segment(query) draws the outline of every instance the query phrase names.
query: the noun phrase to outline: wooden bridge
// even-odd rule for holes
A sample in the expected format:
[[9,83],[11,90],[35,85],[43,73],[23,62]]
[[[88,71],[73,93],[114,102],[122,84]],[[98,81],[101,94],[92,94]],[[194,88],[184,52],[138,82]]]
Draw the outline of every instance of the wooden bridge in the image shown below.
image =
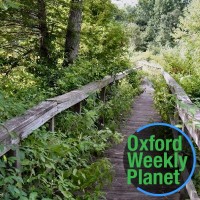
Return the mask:
[[[144,91],[141,95],[137,97],[133,104],[130,115],[126,120],[126,123],[122,126],[120,131],[124,136],[124,142],[119,145],[117,145],[110,149],[106,152],[106,156],[110,159],[114,167],[115,171],[115,175],[111,187],[105,190],[106,194],[106,199],[109,200],[138,200],[136,199],[145,200],[177,200],[181,199],[181,194],[179,193],[172,195],[168,197],[151,197],[147,196],[140,192],[132,185],[127,185],[127,177],[125,173],[123,159],[123,151],[125,148],[128,137],[136,131],[140,127],[150,123],[157,122],[162,122],[160,115],[156,112],[153,101],[153,96],[154,90],[148,80],[143,82],[142,86]],[[155,155],[155,151],[147,154],[151,156]],[[158,191],[158,193],[164,193],[164,187],[162,191]],[[171,191],[175,189],[171,185]]]
[[[54,131],[55,121],[55,116],[68,108],[74,107],[76,112],[80,113],[81,109],[81,102],[88,97],[93,92],[100,91],[102,101],[105,101],[105,88],[110,84],[124,78],[129,74],[136,70],[147,70],[160,71],[167,83],[172,94],[176,95],[177,101],[176,110],[182,122],[184,131],[191,137],[198,147],[200,147],[200,130],[199,126],[200,120],[200,111],[198,110],[193,114],[189,111],[195,107],[185,92],[168,73],[163,70],[160,66],[147,62],[138,62],[137,67],[118,74],[115,76],[108,76],[101,80],[89,84],[77,90],[72,91],[63,95],[41,102],[40,104],[29,110],[22,116],[9,120],[2,125],[0,129],[0,143],[3,149],[0,153],[0,157],[8,152],[12,152],[17,158],[16,167],[20,169],[20,159],[18,154],[20,141],[29,136],[32,132],[48,122],[50,131]],[[163,121],[156,111],[153,104],[153,94],[154,90],[148,81],[144,81],[142,85],[144,92],[138,97],[137,97],[132,107],[130,116],[126,119],[126,123],[121,126],[121,131],[125,137],[124,142],[108,150],[105,154],[111,161],[115,170],[115,174],[112,185],[105,189],[106,195],[106,199],[111,200],[132,200],[137,199],[146,200],[150,199],[154,200],[159,199],[165,199],[175,200],[184,199],[199,200],[196,190],[192,181],[186,185],[187,196],[183,195],[183,191],[168,197],[159,198],[147,196],[141,193],[135,188],[132,186],[127,186],[126,182],[126,178],[123,166],[123,153],[127,137],[135,131],[138,128],[143,125],[153,122],[158,122]],[[11,150],[13,146],[15,146],[15,150]],[[184,107],[180,105],[184,103]]]

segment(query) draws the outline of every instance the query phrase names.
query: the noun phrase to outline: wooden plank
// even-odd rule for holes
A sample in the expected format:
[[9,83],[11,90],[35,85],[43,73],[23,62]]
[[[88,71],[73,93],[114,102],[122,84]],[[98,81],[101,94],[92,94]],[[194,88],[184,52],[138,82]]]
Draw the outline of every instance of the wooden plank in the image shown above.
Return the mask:
[[180,117],[182,121],[188,130],[190,135],[193,139],[197,146],[200,148],[200,132],[199,128],[198,128],[194,125],[199,122],[193,120],[195,119],[187,113],[188,112],[178,106],[177,107],[179,114]]
[[[5,153],[11,149],[12,149],[12,146],[17,144],[22,140],[27,137],[35,130],[40,127],[58,113],[57,110],[57,105],[55,102],[51,102],[51,107],[53,107],[49,111],[49,106],[48,109],[42,109],[42,111],[40,112],[33,113],[33,115],[34,117],[31,116],[32,121],[26,120],[24,121],[27,123],[23,123],[23,126],[16,122],[18,121],[15,118],[15,126],[10,123],[10,122],[6,124],[11,124],[11,127],[6,126],[7,130],[13,130],[9,132],[6,132],[6,135],[4,134],[0,141],[4,148],[0,153],[0,156],[4,155]],[[19,122],[21,122],[21,117],[19,117]],[[53,103],[54,107],[52,106]],[[37,115],[37,119],[36,117]]]
[[196,127],[197,124],[200,124],[200,110],[198,109],[196,109],[195,114],[193,114],[189,111],[195,109],[195,106],[190,99],[182,87],[170,76],[167,72],[163,71],[163,75],[172,93],[175,94],[178,100],[177,105],[178,112],[181,119],[184,124],[187,128],[191,136],[195,142],[198,147],[200,148],[200,128]]
[[82,108],[82,102],[80,102],[76,104],[72,107],[72,111],[76,113],[81,114]]
[[23,116],[17,117],[14,118],[5,122],[1,128],[0,126],[0,141],[2,141],[6,136],[7,138],[8,133],[15,132],[22,128],[47,112],[57,105],[55,102],[43,102],[38,105],[27,111]]
[[103,79],[102,80],[93,82],[86,85],[77,90],[72,91],[67,93],[63,95],[58,96],[47,100],[51,101],[55,101],[60,104],[63,103],[65,103],[66,104],[62,106],[64,107],[63,109],[68,107],[68,108],[76,104],[80,101],[84,100],[86,98],[91,94],[89,93],[93,93],[103,88],[116,80],[119,80],[125,77],[129,74],[136,70],[136,69],[140,69],[142,67],[138,67],[136,68],[132,68],[121,73],[119,73],[115,76],[107,76]]
[[163,69],[164,68],[157,63],[149,62],[145,60],[141,60],[143,61],[138,61],[136,65],[137,66],[142,68],[143,69],[145,67],[153,69],[151,68],[155,69],[153,70],[157,69],[162,71]]
[[170,76],[167,72],[163,71],[163,75],[166,81],[166,82],[170,88],[173,94],[176,94],[177,99],[186,104],[189,106],[193,105],[192,102],[186,93],[183,89],[175,80],[175,79]]
[[[192,180],[186,185],[186,189],[188,194],[190,198],[190,200],[200,200],[200,199],[197,192],[193,182]],[[189,176],[189,173],[187,169],[182,173],[182,177],[185,182]],[[177,119],[172,119],[171,117],[170,122],[171,120],[171,124],[175,125],[179,122],[178,121]],[[178,134],[177,131],[173,131],[173,134],[175,138],[176,138]],[[184,143],[183,144],[184,146]],[[180,163],[179,164],[180,166]],[[184,194],[183,195],[184,197]]]
[[20,158],[20,154],[19,145],[18,144],[14,146],[13,150],[8,151],[6,155],[6,156],[11,157],[15,157],[16,159],[14,163],[13,162],[13,167],[17,168],[19,172],[19,175],[21,175],[21,167]]
[[105,87],[101,89],[103,90],[100,91],[100,97],[101,101],[105,103],[106,99],[106,88]]
[[[97,91],[103,88],[111,83],[116,80],[122,79],[123,78],[130,73],[137,69],[132,68],[127,70],[122,73],[117,74],[116,76],[107,76],[103,79],[95,82],[90,83],[84,86],[77,90],[72,91],[60,96],[53,98],[49,99],[30,109],[23,115],[19,117],[14,118],[5,122],[4,124],[0,126],[0,143],[3,148],[1,152],[0,151],[0,156],[4,155],[7,152],[13,147],[11,146],[18,144],[22,140],[27,137],[35,130],[51,119],[59,113],[79,103],[85,99],[92,93]],[[140,67],[136,68],[139,69]]]
[[[183,123],[183,130],[185,126],[186,127],[190,135],[193,139],[199,148],[200,148],[200,128],[196,128],[196,124],[200,125],[200,110],[196,108],[196,111],[194,115],[189,112],[190,109],[194,110],[195,105],[192,102],[184,90],[175,80],[175,79],[170,76],[169,73],[165,72],[162,67],[159,68],[162,70],[162,74],[172,93],[175,94],[177,99],[178,99],[177,106],[178,113]],[[187,192],[190,198],[190,200],[200,200],[200,199],[197,192],[192,180],[186,185]],[[187,170],[186,171],[186,172],[182,174],[184,180],[188,179],[189,174]],[[155,65],[149,64],[151,63],[146,62],[142,64],[144,65],[155,68]],[[172,124],[175,124],[173,120],[172,119]],[[180,105],[182,104],[183,106]]]
[[55,117],[54,117],[50,119],[49,122],[49,131],[54,132],[55,132]]
[[58,104],[58,112],[61,112],[75,105],[84,100],[88,97],[89,97],[89,94],[87,94],[82,92],[76,91],[72,91],[74,92],[70,92],[70,94],[66,94],[65,96],[63,95],[58,97],[58,99],[55,98],[54,101],[56,101]]
[[[171,77],[169,73],[165,72],[161,66],[157,64],[153,63],[150,63],[146,61],[137,62],[139,66],[144,66],[157,69],[160,69],[164,78],[172,93],[172,94],[176,95],[177,100],[177,107],[179,115],[182,121],[189,131],[190,135],[193,139],[198,147],[200,148],[200,126],[199,128],[200,122],[200,109],[196,109],[194,114],[191,113],[190,110],[194,110],[196,106],[194,105],[182,87],[177,83],[173,77]],[[197,126],[198,123],[198,128]]]
[[[187,191],[190,198],[190,200],[200,200],[200,199],[197,192],[193,182],[192,179],[186,186]],[[184,181],[187,180],[187,179],[189,175],[188,171],[186,170],[184,174],[183,172],[183,177]]]
[[[103,113],[99,118],[98,121],[98,125],[97,125],[99,129],[102,129],[104,127],[105,121],[105,117]],[[104,103],[106,102],[106,87],[102,88],[99,95],[101,96],[99,96],[101,101]]]
[[[121,144],[115,145],[110,149],[106,151],[106,157],[108,157],[111,162],[113,166],[114,172],[115,170],[112,185],[109,187],[105,187],[104,191],[106,194],[106,199],[115,200],[128,200],[137,199],[144,200],[151,199],[155,200],[168,199],[165,197],[150,197],[138,191],[134,185],[127,185],[127,178],[125,173],[124,168],[123,152],[126,146],[127,141],[127,137],[135,132],[140,126],[145,125],[151,120],[151,122],[158,122],[162,121],[160,116],[156,111],[153,105],[152,92],[151,88],[147,87],[145,92],[142,93],[134,102],[131,110],[130,115],[126,121],[125,128],[123,127],[119,130],[123,135],[125,139]],[[172,200],[180,200],[180,194],[178,193],[170,196],[169,199]],[[153,156],[158,153],[152,151],[147,153],[151,156]],[[165,192],[164,186],[159,193]],[[172,190],[176,187],[172,186],[169,186]],[[128,128],[129,132],[126,131]],[[139,111],[140,112],[134,112]]]

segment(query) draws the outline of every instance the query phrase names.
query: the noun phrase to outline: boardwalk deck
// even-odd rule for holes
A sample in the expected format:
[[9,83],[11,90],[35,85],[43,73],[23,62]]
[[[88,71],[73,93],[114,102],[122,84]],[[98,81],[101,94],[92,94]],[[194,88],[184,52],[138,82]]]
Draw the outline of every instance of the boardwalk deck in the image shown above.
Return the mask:
[[124,136],[124,140],[121,144],[117,145],[110,149],[106,152],[106,156],[110,159],[113,165],[115,171],[115,175],[111,186],[105,189],[106,195],[106,200],[139,200],[137,199],[144,200],[180,200],[180,193],[166,197],[153,197],[147,196],[141,193],[133,186],[128,186],[127,184],[126,175],[124,170],[123,161],[123,152],[127,141],[127,137],[133,133],[141,126],[149,123],[156,122],[162,122],[161,118],[154,108],[152,94],[153,96],[153,88],[146,83],[144,83],[143,86],[145,90],[139,97],[137,97],[132,107],[130,115],[126,121],[125,126],[121,127],[121,131]]

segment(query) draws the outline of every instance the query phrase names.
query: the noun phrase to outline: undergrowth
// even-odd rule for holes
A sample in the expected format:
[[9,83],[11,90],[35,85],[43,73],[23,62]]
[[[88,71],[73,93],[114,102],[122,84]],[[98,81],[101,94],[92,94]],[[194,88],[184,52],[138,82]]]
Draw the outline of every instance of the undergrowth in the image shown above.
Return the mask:
[[[37,130],[21,143],[20,153],[22,168],[21,176],[18,175],[18,171],[12,166],[16,158],[3,156],[0,161],[0,199],[6,199],[34,200],[39,199],[45,200],[78,199],[97,199],[105,197],[102,190],[105,185],[109,185],[112,179],[113,172],[111,164],[109,160],[103,156],[104,151],[114,143],[119,143],[122,139],[122,135],[116,131],[122,118],[128,111],[135,95],[139,92],[138,86],[140,81],[136,73],[124,80],[109,87],[107,91],[108,94],[106,103],[101,102],[98,93],[91,95],[87,100],[81,114],[77,114],[70,111],[65,111],[56,117],[56,128],[55,132],[49,132],[46,124]],[[103,116],[106,118],[102,130],[98,129],[98,119]]]

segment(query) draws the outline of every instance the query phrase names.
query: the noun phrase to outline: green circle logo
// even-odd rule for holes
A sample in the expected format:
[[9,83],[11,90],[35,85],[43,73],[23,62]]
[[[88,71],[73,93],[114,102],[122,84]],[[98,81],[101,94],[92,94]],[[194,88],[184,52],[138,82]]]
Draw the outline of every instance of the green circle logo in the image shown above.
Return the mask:
[[[195,149],[191,141],[187,135],[182,131],[176,127],[172,125],[164,123],[152,123],[154,124],[149,124],[140,128],[133,134],[128,137],[127,144],[124,153],[124,166],[127,176],[127,184],[131,184],[135,186],[139,191],[147,195],[160,197],[165,196],[171,195],[179,191],[184,188],[186,184],[190,181],[195,169],[196,165],[196,154]],[[186,172],[187,168],[191,170],[187,179],[188,180],[183,181],[182,174]]]

